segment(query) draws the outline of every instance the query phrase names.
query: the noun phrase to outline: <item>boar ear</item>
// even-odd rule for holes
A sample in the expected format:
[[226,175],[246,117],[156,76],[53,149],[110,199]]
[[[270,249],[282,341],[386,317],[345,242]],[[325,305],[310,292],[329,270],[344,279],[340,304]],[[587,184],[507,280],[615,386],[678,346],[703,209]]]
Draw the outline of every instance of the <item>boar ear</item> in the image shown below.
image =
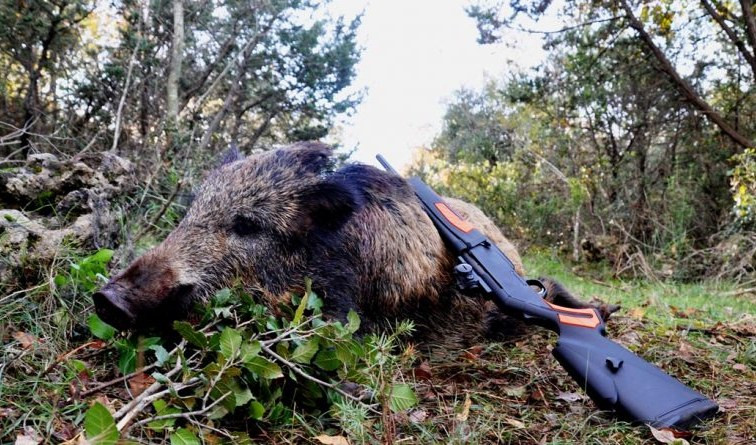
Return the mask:
[[330,231],[338,230],[363,204],[363,198],[357,189],[344,178],[339,178],[334,175],[330,175],[306,190],[301,197],[301,205],[304,213],[301,226],[306,230],[320,229]]
[[217,163],[217,168],[227,164],[244,159],[244,157],[241,153],[238,148],[235,144],[231,144],[227,150],[222,154]]
[[286,151],[293,159],[294,163],[301,167],[306,171],[314,173],[320,173],[331,168],[333,163],[332,159],[333,149],[325,144],[315,141],[301,142],[288,147]]

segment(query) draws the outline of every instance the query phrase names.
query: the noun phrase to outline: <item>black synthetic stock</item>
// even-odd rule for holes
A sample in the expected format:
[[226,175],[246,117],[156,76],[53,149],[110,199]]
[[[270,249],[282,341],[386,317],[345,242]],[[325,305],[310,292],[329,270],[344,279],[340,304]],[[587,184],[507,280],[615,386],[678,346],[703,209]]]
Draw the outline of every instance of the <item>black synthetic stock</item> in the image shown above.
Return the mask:
[[[424,208],[448,246],[459,256],[461,262],[471,265],[473,273],[465,280],[479,283],[479,287],[504,312],[557,332],[560,340],[552,352],[559,362],[601,408],[612,410],[633,421],[648,423],[657,428],[664,427],[686,428],[717,413],[718,406],[712,401],[606,337],[606,332],[598,311],[594,310],[597,320],[595,327],[575,326],[559,320],[561,316],[574,315],[574,311],[547,304],[516,272],[513,264],[499,248],[477,229],[464,230],[445,217],[436,204],[445,205],[441,197],[421,180],[414,177],[408,180]],[[378,155],[378,159],[389,172],[396,173],[382,157]]]

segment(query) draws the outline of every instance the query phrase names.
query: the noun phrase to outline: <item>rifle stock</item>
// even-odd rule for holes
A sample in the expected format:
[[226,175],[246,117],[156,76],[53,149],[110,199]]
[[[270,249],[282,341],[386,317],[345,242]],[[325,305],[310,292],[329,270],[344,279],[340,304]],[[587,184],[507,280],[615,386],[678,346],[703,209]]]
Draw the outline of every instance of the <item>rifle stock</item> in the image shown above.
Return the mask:
[[[556,359],[602,409],[609,409],[634,421],[648,423],[655,427],[685,428],[714,415],[719,407],[712,401],[606,337],[605,327],[598,310],[565,308],[548,303],[516,272],[512,263],[500,249],[484,235],[454,213],[437,193],[416,176],[407,180],[448,247],[459,256],[460,264],[455,270],[465,289],[477,289],[492,299],[502,311],[559,333],[558,343],[553,352]],[[397,174],[380,154],[377,158],[387,171]]]

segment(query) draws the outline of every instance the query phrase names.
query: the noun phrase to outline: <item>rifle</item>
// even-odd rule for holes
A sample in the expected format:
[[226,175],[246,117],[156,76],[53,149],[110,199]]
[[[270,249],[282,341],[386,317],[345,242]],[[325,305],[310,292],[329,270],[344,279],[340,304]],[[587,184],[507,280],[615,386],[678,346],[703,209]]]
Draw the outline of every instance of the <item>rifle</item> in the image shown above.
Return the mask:
[[[491,298],[503,312],[556,332],[559,336],[553,354],[574,380],[581,386],[600,408],[610,410],[633,421],[647,423],[656,428],[669,427],[684,429],[716,414],[719,405],[608,338],[604,323],[598,311],[593,308],[573,309],[552,304],[544,299],[545,287],[537,280],[526,280],[517,274],[512,263],[496,245],[466,220],[461,219],[435,192],[418,177],[412,177],[408,181],[446,244],[459,258],[454,271],[458,285],[463,291],[476,290]],[[399,175],[382,156],[378,154],[377,159],[388,172]],[[531,286],[539,288],[538,294]]]

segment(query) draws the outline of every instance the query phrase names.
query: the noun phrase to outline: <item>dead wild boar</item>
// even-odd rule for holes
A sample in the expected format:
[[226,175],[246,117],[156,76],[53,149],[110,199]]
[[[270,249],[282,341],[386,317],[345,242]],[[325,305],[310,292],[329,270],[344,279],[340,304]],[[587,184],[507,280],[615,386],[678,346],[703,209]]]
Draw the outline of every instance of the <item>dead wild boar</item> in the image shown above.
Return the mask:
[[[332,149],[312,141],[243,158],[234,155],[209,174],[183,220],[163,242],[133,262],[93,296],[97,312],[102,319],[120,329],[163,324],[185,316],[193,303],[204,299],[238,279],[251,294],[273,309],[290,298],[291,292],[301,292],[305,277],[311,277],[315,291],[324,298],[324,315],[343,320],[351,309],[360,314],[363,332],[375,331],[398,319],[408,318],[416,322],[416,341],[460,348],[482,339],[502,334],[517,324],[503,316],[491,302],[465,295],[455,288],[452,272],[455,261],[405,179],[370,166],[355,163],[333,170]],[[449,197],[448,204],[500,246],[516,266],[518,273],[525,274],[519,254],[488,217],[473,205]],[[569,307],[588,307],[548,280],[548,300]]]

